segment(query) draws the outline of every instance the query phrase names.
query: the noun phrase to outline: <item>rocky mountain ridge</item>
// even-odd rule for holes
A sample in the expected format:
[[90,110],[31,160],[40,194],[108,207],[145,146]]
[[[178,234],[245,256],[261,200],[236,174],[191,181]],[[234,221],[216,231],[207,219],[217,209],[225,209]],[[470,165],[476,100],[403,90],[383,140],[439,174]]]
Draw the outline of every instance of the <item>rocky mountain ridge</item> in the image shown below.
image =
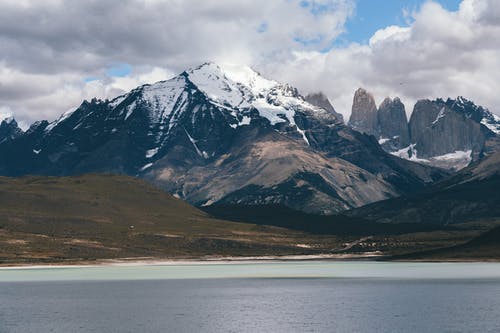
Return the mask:
[[349,124],[353,129],[375,136],[379,141],[384,150],[402,158],[447,169],[458,170],[468,165],[471,161],[475,161],[499,148],[500,118],[486,109],[460,96],[454,99],[419,100],[415,105],[409,121],[406,116],[405,109],[399,98],[391,99],[386,97],[377,110],[373,96],[360,87],[354,95],[352,113]]

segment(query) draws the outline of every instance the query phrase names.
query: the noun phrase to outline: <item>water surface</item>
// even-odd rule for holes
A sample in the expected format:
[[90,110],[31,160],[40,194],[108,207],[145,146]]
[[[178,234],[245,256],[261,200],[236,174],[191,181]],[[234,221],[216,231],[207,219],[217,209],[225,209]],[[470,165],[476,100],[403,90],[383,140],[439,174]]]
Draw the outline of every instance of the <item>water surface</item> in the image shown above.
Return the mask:
[[272,262],[268,263],[206,264],[18,269],[0,270],[0,332],[434,332],[500,332],[500,265],[492,263],[459,263],[449,264],[350,262]]

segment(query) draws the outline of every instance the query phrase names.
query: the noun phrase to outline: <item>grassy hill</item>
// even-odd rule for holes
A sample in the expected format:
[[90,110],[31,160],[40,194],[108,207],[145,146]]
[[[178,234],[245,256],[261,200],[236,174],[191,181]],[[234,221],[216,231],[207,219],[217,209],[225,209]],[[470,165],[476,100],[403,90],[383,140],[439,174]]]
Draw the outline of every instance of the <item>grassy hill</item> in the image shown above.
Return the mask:
[[[257,255],[280,254],[304,254],[321,252],[338,246],[340,241],[335,237],[320,237],[280,228],[218,220],[190,205],[140,180],[131,177],[112,175],[84,175],[71,177],[44,177],[0,178],[0,264],[27,262],[87,261],[98,259],[138,257],[175,258],[197,257],[207,255]],[[304,243],[315,243],[311,246],[303,246]]]

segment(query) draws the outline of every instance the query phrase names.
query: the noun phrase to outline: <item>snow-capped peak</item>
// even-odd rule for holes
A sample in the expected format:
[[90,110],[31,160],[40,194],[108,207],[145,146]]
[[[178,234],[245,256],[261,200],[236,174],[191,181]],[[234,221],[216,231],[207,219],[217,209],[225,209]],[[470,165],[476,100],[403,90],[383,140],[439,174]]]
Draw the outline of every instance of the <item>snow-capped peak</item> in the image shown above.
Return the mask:
[[[171,79],[141,86],[124,95],[117,97],[111,101],[99,102],[104,104],[113,119],[121,119],[125,121],[132,119],[136,110],[147,110],[151,126],[166,129],[165,133],[159,135],[158,140],[167,135],[183,116],[187,110],[194,113],[190,116],[194,125],[195,114],[204,110],[212,110],[209,105],[204,105],[197,99],[193,105],[193,95],[201,93],[206,97],[206,102],[224,113],[229,126],[233,128],[249,125],[257,110],[260,117],[267,119],[271,125],[286,123],[293,127],[303,136],[305,142],[308,143],[305,133],[295,122],[297,112],[313,114],[320,116],[327,115],[328,112],[305,101],[294,87],[264,78],[261,74],[247,66],[241,66],[226,64],[221,66],[211,62],[186,70]],[[49,125],[46,129],[47,133],[73,115],[71,110]]]
[[269,80],[265,78],[259,73],[248,66],[240,66],[232,64],[223,64],[221,68],[224,72],[228,78],[245,86],[250,89],[253,93],[257,95],[262,92],[270,89],[280,84],[273,80]]
[[213,63],[206,63],[202,65],[186,71],[189,80],[194,84],[210,99],[223,105],[234,107],[240,107],[243,102],[245,101],[244,94],[235,82],[227,77],[226,75],[218,65]]
[[2,117],[0,114],[0,123],[3,123],[10,124],[14,121],[14,117],[9,115],[10,116]]
[[459,95],[456,99],[449,99],[445,102],[450,108],[464,115],[468,118],[472,119],[480,123],[485,126],[491,131],[496,134],[500,134],[500,117],[494,114],[487,109],[475,104],[471,101]]
[[325,111],[305,101],[295,88],[287,84],[282,84],[276,81],[264,78],[261,74],[247,66],[240,66],[229,64],[220,66],[214,63],[206,63],[185,72],[189,80],[203,92],[213,104],[231,110],[234,115],[240,114],[238,125],[231,125],[236,126],[248,124],[246,111],[253,107],[259,112],[260,116],[269,120],[272,125],[283,122],[287,122],[291,125],[296,127],[297,131],[304,137],[304,141],[308,142],[304,133],[295,123],[295,112],[299,110],[312,112],[323,115]]

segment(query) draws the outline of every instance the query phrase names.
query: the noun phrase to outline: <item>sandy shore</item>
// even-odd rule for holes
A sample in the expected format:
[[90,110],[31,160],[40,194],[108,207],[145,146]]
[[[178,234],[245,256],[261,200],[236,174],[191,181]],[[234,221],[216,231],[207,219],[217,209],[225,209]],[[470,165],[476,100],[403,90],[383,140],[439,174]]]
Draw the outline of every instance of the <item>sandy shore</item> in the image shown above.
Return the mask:
[[252,263],[278,262],[297,261],[311,261],[330,260],[334,261],[357,260],[373,260],[382,258],[384,256],[379,253],[366,253],[362,254],[330,254],[308,255],[265,256],[228,257],[220,256],[210,256],[195,258],[172,258],[136,257],[128,258],[106,259],[91,261],[69,261],[39,264],[35,263],[12,263],[0,264],[0,269],[9,269],[24,268],[22,269],[37,268],[66,267],[87,267],[108,265],[111,266],[130,266],[179,265],[202,264],[229,264]]

